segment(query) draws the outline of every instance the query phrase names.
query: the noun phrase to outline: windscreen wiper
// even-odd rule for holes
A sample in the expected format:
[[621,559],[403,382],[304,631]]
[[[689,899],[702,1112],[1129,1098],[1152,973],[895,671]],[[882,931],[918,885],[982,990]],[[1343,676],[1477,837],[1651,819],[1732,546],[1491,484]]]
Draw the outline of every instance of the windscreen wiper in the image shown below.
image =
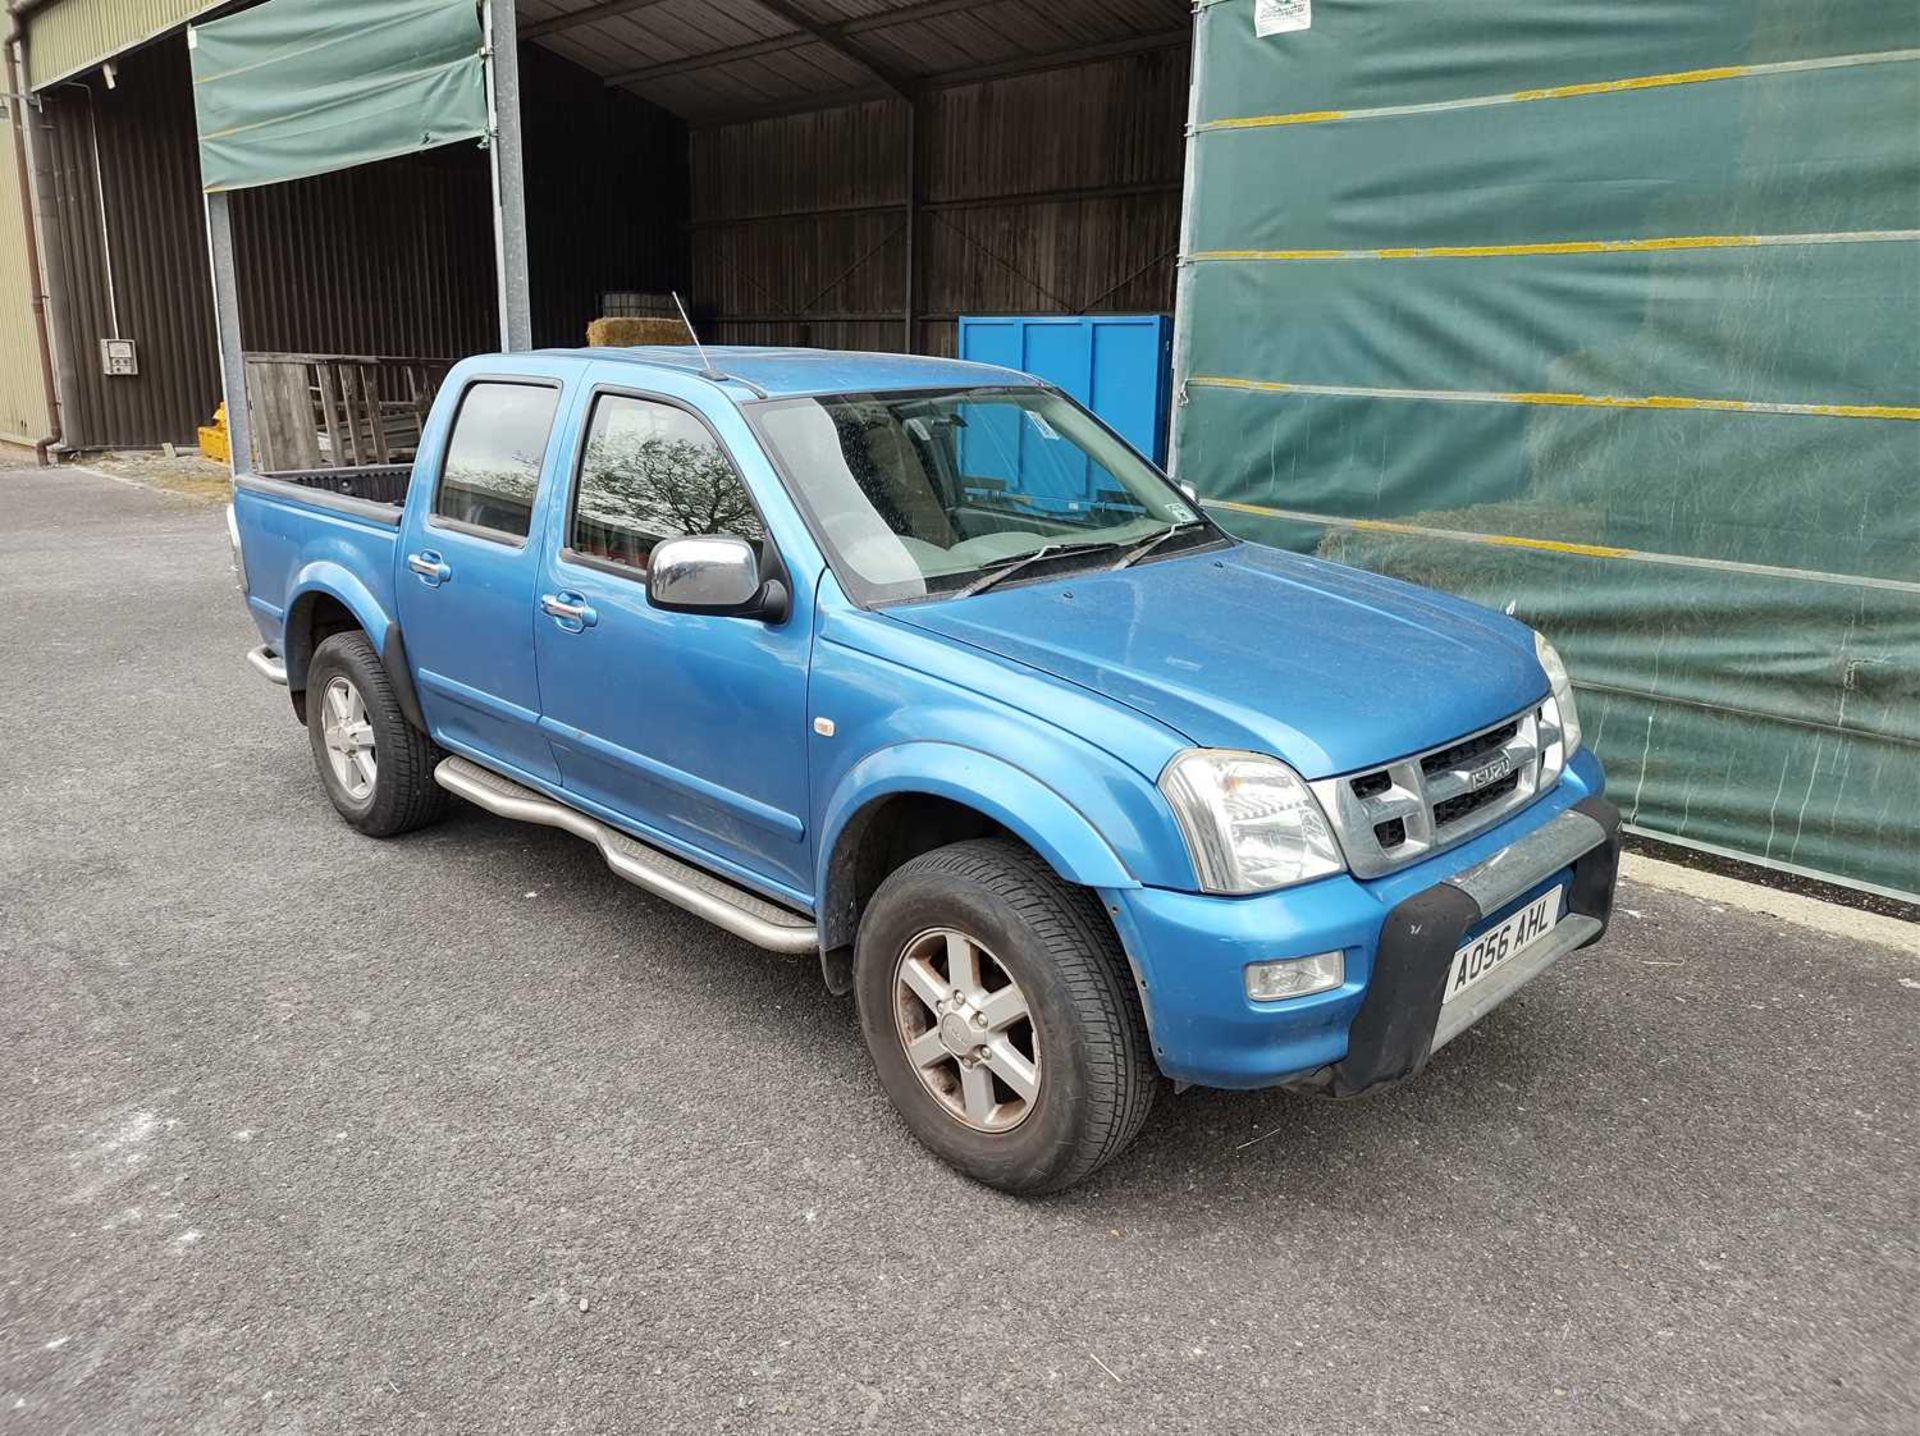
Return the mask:
[[1209,527],[1205,519],[1192,519],[1174,523],[1126,551],[1111,567],[1112,570],[1119,570],[1134,564],[1177,535]]
[[1007,560],[981,574],[954,594],[954,598],[963,598],[982,592],[1034,564],[1043,560],[1082,552],[1113,548],[1115,544],[1109,541],[1081,541],[1047,544],[1029,553]]

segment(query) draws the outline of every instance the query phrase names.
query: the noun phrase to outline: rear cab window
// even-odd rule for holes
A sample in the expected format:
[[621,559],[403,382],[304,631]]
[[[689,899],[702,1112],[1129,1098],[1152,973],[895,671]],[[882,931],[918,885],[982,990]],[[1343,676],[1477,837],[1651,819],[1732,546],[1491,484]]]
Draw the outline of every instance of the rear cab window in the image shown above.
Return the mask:
[[538,483],[561,391],[556,385],[489,380],[473,382],[461,396],[433,500],[432,515],[441,523],[485,537],[523,543],[529,532]]

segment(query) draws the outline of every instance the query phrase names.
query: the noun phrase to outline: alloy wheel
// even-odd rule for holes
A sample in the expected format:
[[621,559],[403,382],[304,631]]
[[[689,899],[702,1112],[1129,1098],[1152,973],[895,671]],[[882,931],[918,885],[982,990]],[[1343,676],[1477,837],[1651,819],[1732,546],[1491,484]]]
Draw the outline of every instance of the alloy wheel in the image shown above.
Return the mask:
[[349,800],[356,803],[366,801],[373,791],[377,776],[377,768],[374,733],[367,707],[359,691],[347,677],[336,675],[327,682],[322,697],[322,738],[334,776]]
[[1039,1095],[1042,1072],[1038,1033],[1025,994],[1009,972],[984,945],[956,929],[940,928],[921,933],[906,944],[896,963],[894,986],[895,1027],[909,1062],[926,1090],[957,1120],[978,1131],[1003,1132],[1017,1126],[1031,1113]]

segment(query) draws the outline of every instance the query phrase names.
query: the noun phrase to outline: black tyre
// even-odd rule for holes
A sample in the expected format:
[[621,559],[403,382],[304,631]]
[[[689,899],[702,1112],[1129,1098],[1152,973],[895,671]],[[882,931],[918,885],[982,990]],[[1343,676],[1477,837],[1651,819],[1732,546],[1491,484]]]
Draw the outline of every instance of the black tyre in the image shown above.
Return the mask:
[[381,661],[364,633],[356,631],[336,634],[323,641],[313,655],[307,676],[306,713],[314,759],[331,802],[348,823],[373,838],[394,836],[435,822],[446,812],[450,796],[434,782],[433,769],[446,754],[407,721]]
[[1062,880],[1034,852],[1011,840],[982,838],[935,850],[904,864],[883,882],[863,914],[856,941],[856,992],[863,1032],[883,1085],[917,1138],[951,1165],[983,1183],[1024,1196],[1058,1191],[1079,1182],[1124,1150],[1144,1124],[1159,1081],[1128,963],[1096,896]]

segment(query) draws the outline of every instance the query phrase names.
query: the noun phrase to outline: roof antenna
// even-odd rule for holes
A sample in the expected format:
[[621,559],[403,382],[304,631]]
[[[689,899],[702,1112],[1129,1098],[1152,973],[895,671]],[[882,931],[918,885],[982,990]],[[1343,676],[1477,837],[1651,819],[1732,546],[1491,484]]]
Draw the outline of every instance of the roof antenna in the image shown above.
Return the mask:
[[713,366],[700,340],[684,305],[676,291],[670,291],[684,325],[700,357],[702,365],[701,377],[711,380],[721,380],[727,377]]

